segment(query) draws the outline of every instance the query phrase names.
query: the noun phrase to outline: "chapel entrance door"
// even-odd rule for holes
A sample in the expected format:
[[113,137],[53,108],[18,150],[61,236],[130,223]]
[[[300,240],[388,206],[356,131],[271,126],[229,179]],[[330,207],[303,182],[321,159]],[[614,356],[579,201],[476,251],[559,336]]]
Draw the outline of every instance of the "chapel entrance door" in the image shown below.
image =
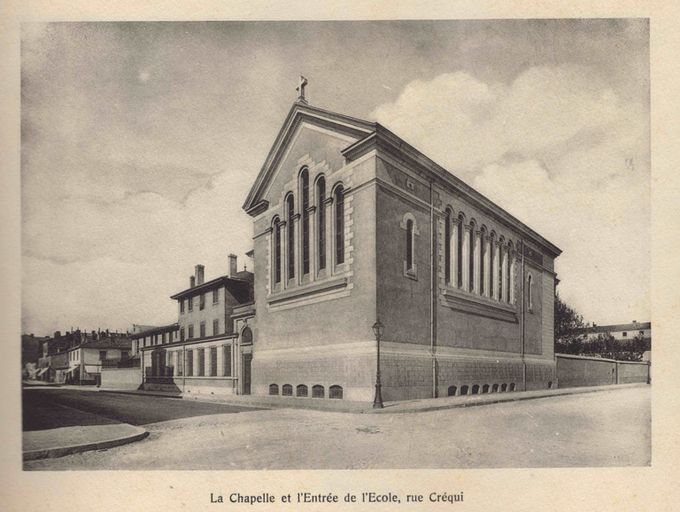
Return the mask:
[[245,395],[251,394],[251,370],[252,354],[242,354],[242,371],[243,393]]

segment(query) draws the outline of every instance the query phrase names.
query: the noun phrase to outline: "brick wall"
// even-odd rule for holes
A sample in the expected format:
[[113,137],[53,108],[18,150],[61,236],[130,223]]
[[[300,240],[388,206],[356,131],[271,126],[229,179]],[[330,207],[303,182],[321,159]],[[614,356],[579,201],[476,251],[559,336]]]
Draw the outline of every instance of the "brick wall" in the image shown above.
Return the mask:
[[607,359],[557,354],[557,375],[560,388],[634,383],[638,382],[643,383],[648,382],[650,366],[644,362],[626,362]]

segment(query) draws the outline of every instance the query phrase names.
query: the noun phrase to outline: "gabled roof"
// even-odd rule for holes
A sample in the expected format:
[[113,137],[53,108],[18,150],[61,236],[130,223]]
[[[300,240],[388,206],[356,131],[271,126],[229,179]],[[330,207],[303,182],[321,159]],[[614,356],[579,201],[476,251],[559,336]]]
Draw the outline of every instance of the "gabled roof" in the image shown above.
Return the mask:
[[618,324],[608,325],[597,325],[589,327],[573,329],[571,332],[575,334],[602,333],[625,331],[635,331],[651,329],[651,322],[643,322],[641,323]]
[[250,215],[255,216],[267,209],[269,203],[261,197],[272,177],[291,139],[300,123],[308,122],[354,136],[359,139],[342,150],[342,155],[350,162],[367,151],[375,147],[396,155],[463,194],[474,206],[489,213],[518,231],[522,235],[540,246],[553,257],[559,256],[561,249],[470,186],[383,126],[376,122],[370,122],[311,106],[305,103],[296,102],[292,106],[258,175],[242,208]]
[[288,143],[301,123],[306,122],[337,131],[358,138],[363,138],[375,130],[376,124],[363,120],[332,112],[300,102],[295,102],[290,110],[260,171],[243,205],[243,209],[250,215],[255,215],[266,208],[267,204],[261,197],[284,153]]
[[177,322],[172,324],[152,327],[153,326],[147,326],[148,328],[141,330],[130,335],[130,339],[138,339],[150,335],[169,332],[173,332],[179,330],[179,325]]
[[253,277],[253,273],[248,271],[239,271],[234,277],[224,276],[219,277],[199,285],[184,290],[170,297],[172,300],[180,300],[187,297],[191,297],[201,293],[205,293],[221,286],[225,286],[236,300],[240,303],[248,302],[252,297]]

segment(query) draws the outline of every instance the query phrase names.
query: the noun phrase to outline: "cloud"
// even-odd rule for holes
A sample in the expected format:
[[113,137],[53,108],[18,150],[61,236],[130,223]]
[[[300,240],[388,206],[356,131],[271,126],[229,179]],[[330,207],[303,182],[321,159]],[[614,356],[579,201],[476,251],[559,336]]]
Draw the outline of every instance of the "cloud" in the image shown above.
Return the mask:
[[642,102],[623,101],[609,84],[595,77],[586,67],[566,66],[528,68],[510,83],[485,83],[464,72],[447,73],[428,81],[411,81],[394,102],[380,106],[373,113],[374,117],[563,249],[565,253],[557,259],[561,294],[589,319],[599,323],[649,318],[650,246],[649,132],[647,111]]

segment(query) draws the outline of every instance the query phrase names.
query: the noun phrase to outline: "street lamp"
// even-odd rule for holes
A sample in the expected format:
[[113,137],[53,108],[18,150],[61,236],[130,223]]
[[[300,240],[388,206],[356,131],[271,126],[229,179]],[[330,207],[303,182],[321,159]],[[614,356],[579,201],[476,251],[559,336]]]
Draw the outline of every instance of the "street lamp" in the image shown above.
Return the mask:
[[376,374],[375,395],[373,404],[373,408],[383,408],[383,402],[381,392],[380,360],[380,342],[382,335],[384,331],[384,325],[378,319],[372,327],[374,334],[376,338],[377,346],[377,369]]

